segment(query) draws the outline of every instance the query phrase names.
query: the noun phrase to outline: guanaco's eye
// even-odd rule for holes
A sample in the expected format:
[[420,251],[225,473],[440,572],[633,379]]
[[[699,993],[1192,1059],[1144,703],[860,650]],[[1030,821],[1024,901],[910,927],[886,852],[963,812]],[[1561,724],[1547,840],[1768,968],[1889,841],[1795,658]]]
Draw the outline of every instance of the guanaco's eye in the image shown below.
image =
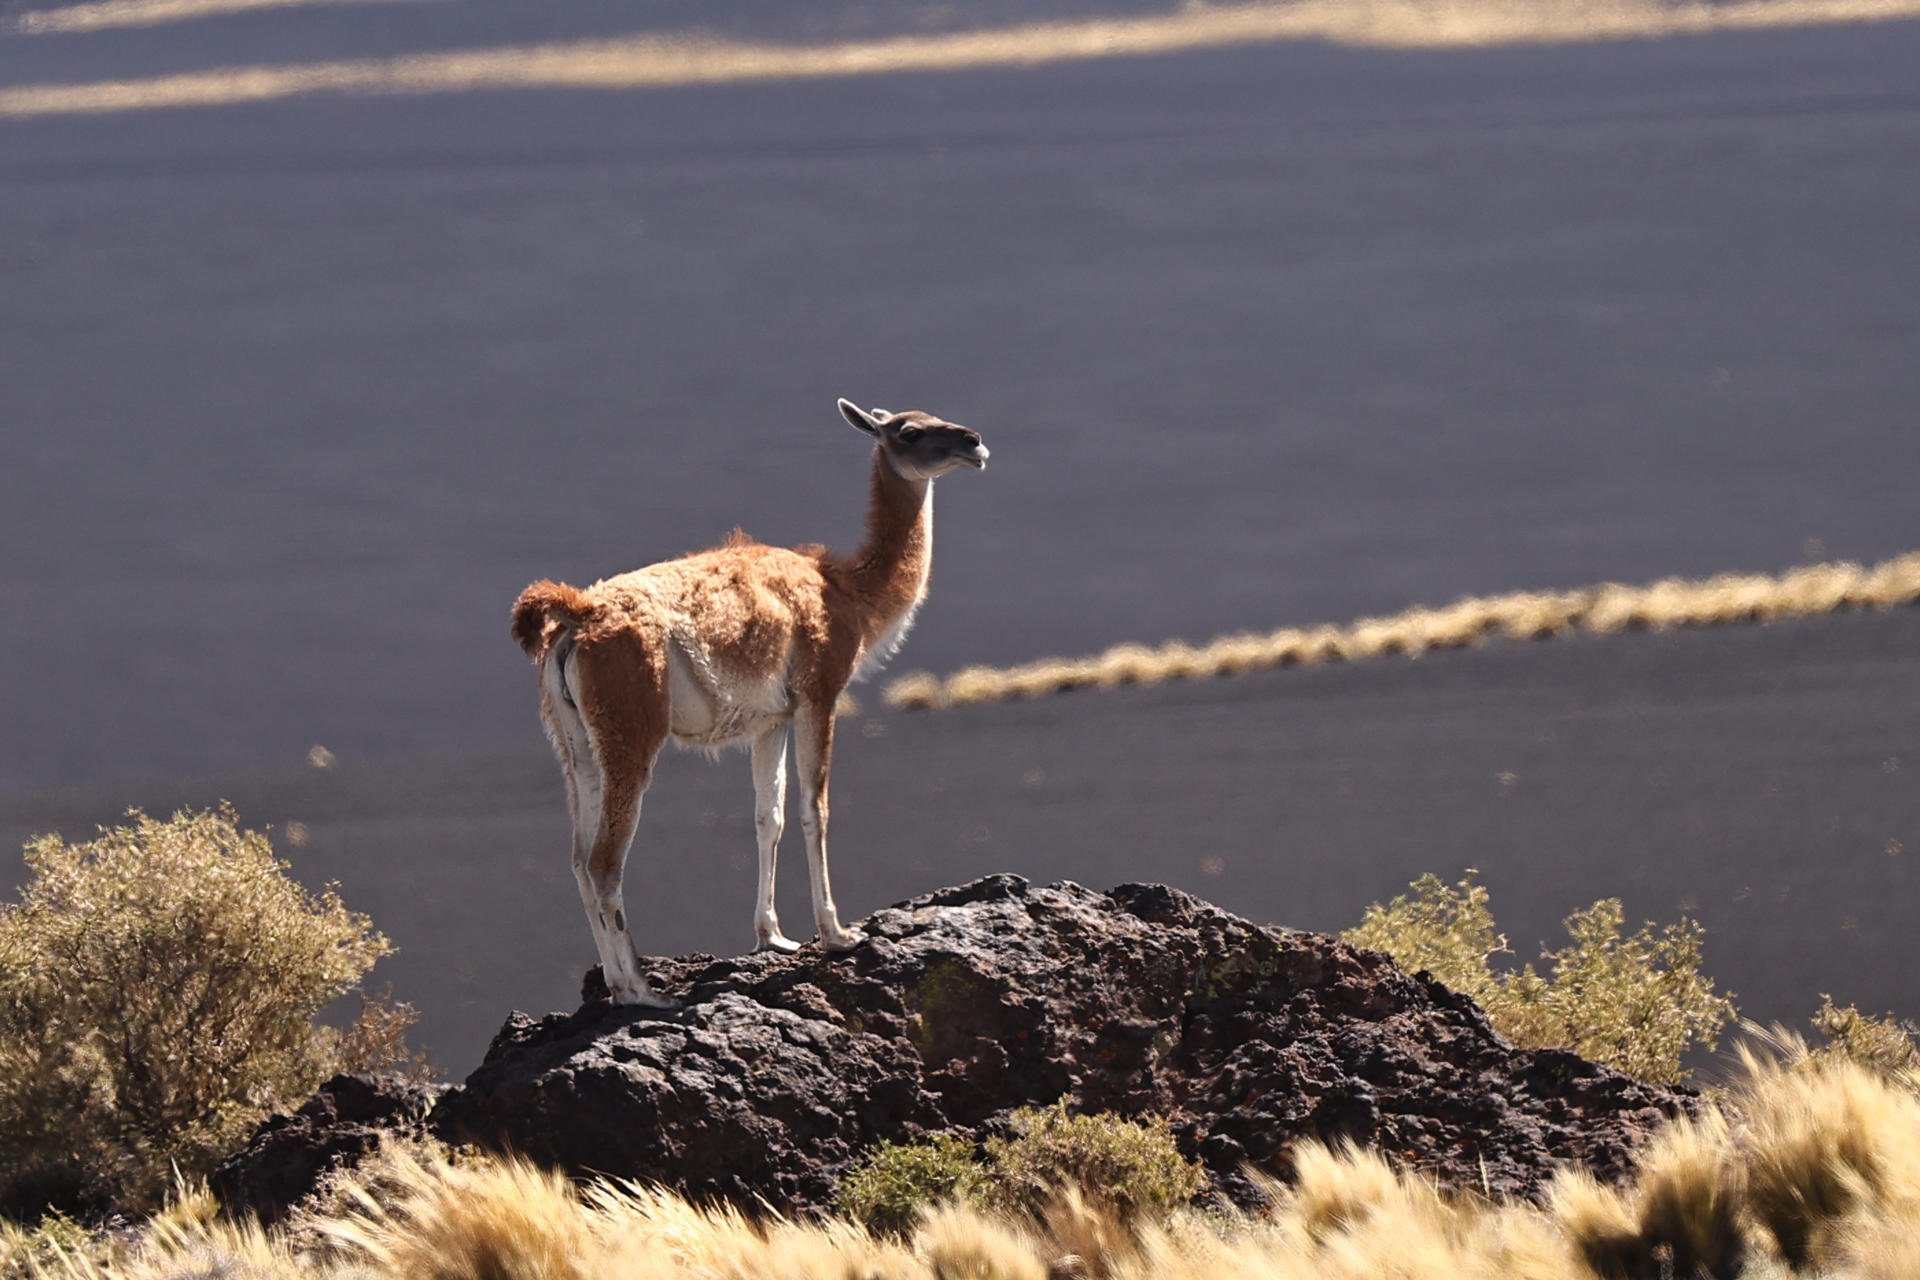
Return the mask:
[[924,434],[922,429],[917,426],[909,426],[899,430],[898,439],[905,443],[912,443],[918,440]]

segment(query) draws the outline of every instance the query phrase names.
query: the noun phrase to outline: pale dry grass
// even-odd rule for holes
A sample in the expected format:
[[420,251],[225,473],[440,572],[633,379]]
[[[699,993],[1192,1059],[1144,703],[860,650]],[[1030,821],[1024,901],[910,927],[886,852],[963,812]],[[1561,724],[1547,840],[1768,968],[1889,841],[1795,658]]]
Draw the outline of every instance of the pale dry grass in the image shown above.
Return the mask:
[[111,29],[149,27],[264,10],[352,5],[436,2],[433,0],[95,0],[53,8],[28,10],[13,20],[13,30],[24,35],[77,34]]
[[1779,1050],[1770,1054],[1744,1044],[1740,1051],[1748,1078],[1738,1105],[1743,1121],[1739,1149],[1744,1179],[1741,1196],[1748,1218],[1779,1257],[1792,1267],[1844,1270],[1863,1247],[1883,1253],[1888,1223],[1899,1223],[1920,1234],[1920,1099],[1911,1073],[1881,1074],[1841,1056],[1809,1053],[1796,1035],[1775,1029],[1770,1038]]
[[1365,618],[1347,624],[1230,635],[1196,646],[1181,640],[1158,646],[1126,644],[1084,658],[1052,658],[1010,667],[971,666],[946,677],[916,672],[893,681],[884,692],[886,705],[896,708],[938,708],[1034,697],[1076,690],[1218,677],[1271,668],[1424,653],[1471,645],[1489,636],[1518,640],[1544,639],[1575,632],[1609,634],[1627,630],[1722,626],[1857,609],[1888,609],[1920,602],[1920,552],[1911,552],[1873,566],[1836,562],[1796,568],[1780,575],[1725,574],[1705,579],[1667,579],[1640,587],[1611,583],[1572,590],[1463,599],[1442,607],[1418,606],[1392,616]]
[[[1283,41],[1316,40],[1368,47],[1435,48],[1656,38],[1717,32],[1893,20],[1920,16],[1920,0],[1737,0],[1727,3],[1671,3],[1664,0],[1588,0],[1546,4],[1538,0],[1294,0],[1284,3],[1185,6],[1164,14],[1035,22],[1014,26],[819,44],[785,44],[729,40],[688,32],[330,62],[229,67],[139,79],[21,86],[0,91],[0,119],[228,105],[319,94],[418,95],[506,89],[657,89],[694,85],[1039,67],[1069,62],[1156,55]],[[223,0],[164,0],[171,4],[220,4]],[[102,19],[133,9],[122,0]]]
[[247,1280],[1038,1280],[1061,1276],[1105,1280],[1598,1280],[1701,1274],[1832,1280],[1907,1280],[1920,1273],[1920,1104],[1906,1083],[1777,1037],[1775,1052],[1748,1051],[1748,1076],[1702,1116],[1673,1124],[1647,1147],[1630,1184],[1609,1188],[1576,1169],[1558,1174],[1544,1204],[1496,1203],[1391,1168],[1375,1154],[1308,1144],[1297,1150],[1294,1185],[1267,1184],[1272,1211],[1254,1216],[1181,1210],[1129,1220],[1070,1190],[1033,1216],[950,1207],[930,1211],[904,1239],[879,1237],[843,1220],[804,1223],[693,1204],[660,1189],[602,1180],[581,1185],[514,1160],[456,1159],[422,1144],[398,1144],[375,1160],[359,1187],[336,1188],[320,1230],[267,1232],[215,1218],[203,1194],[187,1194],[136,1241],[36,1249],[0,1231],[0,1276],[56,1275],[75,1280],[177,1280],[216,1276]]

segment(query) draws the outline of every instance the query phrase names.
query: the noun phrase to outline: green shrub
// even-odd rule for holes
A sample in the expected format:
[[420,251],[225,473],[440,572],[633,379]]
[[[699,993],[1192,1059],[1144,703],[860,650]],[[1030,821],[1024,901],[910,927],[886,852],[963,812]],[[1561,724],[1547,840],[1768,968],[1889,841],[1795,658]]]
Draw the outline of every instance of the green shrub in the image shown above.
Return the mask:
[[1826,1037],[1827,1043],[1816,1052],[1816,1056],[1843,1058],[1885,1077],[1905,1080],[1920,1072],[1920,1047],[1916,1047],[1916,1037],[1920,1032],[1912,1023],[1887,1015],[1878,1017],[1861,1014],[1855,1006],[1836,1008],[1830,996],[1823,995],[1822,1006],[1812,1019],[1813,1026]]
[[1523,1047],[1564,1047],[1645,1080],[1670,1084],[1687,1076],[1682,1058],[1695,1043],[1710,1050],[1734,1013],[1732,1002],[1700,973],[1702,929],[1686,918],[1660,929],[1649,923],[1628,938],[1620,935],[1625,914],[1618,899],[1605,899],[1566,918],[1569,945],[1542,957],[1550,962],[1551,977],[1542,977],[1530,964],[1518,971],[1495,972],[1489,958],[1505,949],[1505,939],[1495,931],[1486,889],[1474,883],[1472,871],[1452,887],[1429,873],[1413,883],[1412,894],[1368,907],[1361,924],[1344,935],[1349,942],[1387,952],[1406,969],[1429,972],[1436,980],[1477,1000],[1500,1033]]
[[877,1231],[906,1235],[917,1225],[922,1208],[951,1203],[977,1207],[987,1202],[987,1173],[973,1144],[961,1138],[943,1135],[913,1144],[881,1143],[864,1161],[842,1179],[836,1191],[839,1211]]
[[1489,966],[1491,955],[1506,951],[1506,938],[1496,932],[1486,889],[1474,882],[1471,868],[1457,886],[1449,886],[1431,872],[1411,884],[1412,896],[1398,895],[1386,907],[1376,903],[1367,907],[1361,923],[1341,936],[1352,944],[1388,953],[1405,971],[1426,972],[1447,987],[1467,995],[1488,1009],[1502,985]]
[[[389,946],[365,916],[346,911],[332,889],[312,895],[288,877],[262,834],[242,830],[226,807],[157,821],[135,811],[129,822],[80,845],[43,835],[26,848],[28,879],[19,904],[0,904],[0,1204],[20,1213],[43,1207],[142,1209],[157,1204],[176,1176],[203,1174],[269,1110],[304,1098],[339,1064],[342,1035],[312,1021],[321,1007],[350,990]],[[388,1030],[374,1029],[373,1042],[389,1040]]]
[[949,1203],[1037,1215],[1069,1187],[1077,1188],[1087,1199],[1124,1220],[1185,1205],[1205,1186],[1204,1170],[1182,1158],[1165,1119],[1129,1120],[1113,1115],[1069,1115],[1064,1100],[1052,1107],[1019,1109],[1010,1116],[1011,1135],[989,1139],[983,1153],[964,1139],[942,1135],[916,1144],[883,1143],[841,1180],[836,1199],[841,1212],[875,1230],[910,1235],[924,1210]]
[[1070,1115],[1064,1101],[1049,1108],[1023,1108],[1011,1115],[1012,1136],[990,1139],[986,1147],[993,1201],[1006,1208],[1035,1212],[1067,1186],[1079,1187],[1087,1196],[1128,1218],[1144,1212],[1162,1212],[1187,1203],[1205,1186],[1205,1172],[1182,1156],[1164,1118],[1133,1121],[1110,1115]]

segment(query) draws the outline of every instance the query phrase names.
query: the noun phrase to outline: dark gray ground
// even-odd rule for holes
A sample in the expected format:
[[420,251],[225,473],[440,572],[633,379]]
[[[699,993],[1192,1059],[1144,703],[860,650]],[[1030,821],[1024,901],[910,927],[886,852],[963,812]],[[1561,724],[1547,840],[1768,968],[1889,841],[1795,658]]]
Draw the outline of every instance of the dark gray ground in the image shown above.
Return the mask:
[[[1473,592],[1886,555],[1912,547],[1920,325],[1920,23],[1553,49],[1391,54],[1306,45],[1004,72],[646,93],[493,93],[0,123],[0,838],[230,795],[251,822],[308,822],[301,873],[334,878],[406,948],[387,967],[449,1065],[465,1067],[505,1007],[561,1005],[590,949],[564,862],[565,811],[504,612],[530,577],[590,578],[714,540],[739,522],[767,540],[849,540],[858,528],[861,442],[832,416],[832,396],[931,409],[982,429],[995,466],[943,485],[935,593],[897,670],[1345,617]],[[1617,892],[1638,915],[1696,910],[1713,930],[1708,964],[1762,1016],[1801,1017],[1822,992],[1919,1013],[1907,862],[1920,852],[1912,614],[1755,630],[1530,647],[880,721],[846,746],[836,813],[841,903],[855,912],[978,872],[1174,881],[1254,917],[1333,927],[1422,870],[1481,866],[1523,955],[1568,908]],[[0,84],[591,34],[662,22],[666,10],[485,4],[298,11],[81,37],[0,37]],[[746,940],[751,875],[745,761],[674,760],[648,803],[632,890],[644,946],[725,949]],[[770,11],[721,9],[716,24],[751,35]],[[327,774],[300,763],[314,742],[340,757]],[[773,20],[774,36],[834,34]]]

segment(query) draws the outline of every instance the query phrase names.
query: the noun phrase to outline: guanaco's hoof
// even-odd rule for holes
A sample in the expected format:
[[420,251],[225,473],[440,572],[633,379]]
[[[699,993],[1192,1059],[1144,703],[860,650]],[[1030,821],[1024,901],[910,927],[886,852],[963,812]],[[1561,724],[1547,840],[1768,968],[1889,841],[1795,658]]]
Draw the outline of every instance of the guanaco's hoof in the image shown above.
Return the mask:
[[781,954],[792,954],[800,950],[801,944],[781,935],[775,935],[769,938],[760,939],[755,946],[755,952],[771,952]]
[[631,1007],[642,1007],[667,1011],[676,1010],[682,1007],[678,1000],[644,988],[637,991],[612,993],[611,997],[613,1004]]
[[859,929],[847,929],[834,936],[823,936],[821,940],[824,948],[829,951],[840,952],[853,950],[868,941],[867,935]]

